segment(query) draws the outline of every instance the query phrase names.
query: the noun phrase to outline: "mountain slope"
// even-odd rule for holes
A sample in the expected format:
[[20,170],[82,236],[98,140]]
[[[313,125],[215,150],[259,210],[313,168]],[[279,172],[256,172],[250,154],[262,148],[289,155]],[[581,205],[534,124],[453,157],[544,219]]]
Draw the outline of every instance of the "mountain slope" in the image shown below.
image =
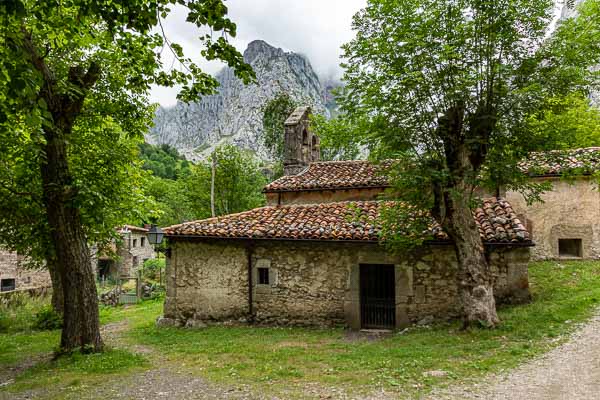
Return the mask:
[[261,142],[260,137],[263,131],[262,122],[262,109],[267,101],[284,91],[298,102],[311,105],[316,113],[326,113],[323,87],[307,59],[301,55],[276,48],[263,41],[258,40],[250,43],[244,54],[244,59],[254,68],[259,84],[246,86],[235,77],[231,69],[225,68],[218,73],[216,78],[220,83],[219,94],[204,97],[201,101],[189,104],[179,103],[173,107],[158,109],[155,119],[155,126],[146,139],[151,144],[168,144],[175,147],[190,160],[198,160],[206,158],[214,148],[223,143],[231,143],[239,147],[252,150],[262,159],[268,159],[268,154]]

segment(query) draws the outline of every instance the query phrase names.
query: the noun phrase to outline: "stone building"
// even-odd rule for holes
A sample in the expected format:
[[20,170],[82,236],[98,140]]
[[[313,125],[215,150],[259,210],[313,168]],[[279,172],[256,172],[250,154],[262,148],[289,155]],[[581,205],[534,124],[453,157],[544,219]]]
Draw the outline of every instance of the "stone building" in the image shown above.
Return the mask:
[[521,169],[536,183],[551,183],[551,189],[542,195],[543,202],[528,204],[522,194],[512,191],[503,191],[503,195],[512,205],[515,211],[523,221],[536,245],[532,252],[533,259],[600,259],[600,194],[597,177],[592,176],[600,170],[600,148],[585,148],[566,151],[555,151],[531,154],[527,161],[521,162]]
[[46,269],[32,269],[26,267],[26,261],[25,257],[12,252],[0,249],[0,292],[48,287],[51,287],[51,282],[49,274]]
[[[445,319],[456,316],[459,310],[456,279],[457,263],[453,248],[444,232],[431,219],[430,232],[434,239],[414,251],[391,255],[381,244],[378,218],[383,208],[390,204],[376,199],[387,186],[385,178],[380,175],[380,167],[364,161],[334,162],[316,162],[309,145],[318,143],[309,132],[304,136],[308,111],[300,108],[286,123],[286,165],[290,174],[265,187],[268,206],[244,212],[165,228],[171,253],[167,261],[167,293],[164,310],[164,323],[195,325],[199,321],[249,320],[257,323],[330,326],[343,325],[355,329],[394,329],[428,318]],[[490,197],[474,213],[496,277],[495,292],[499,302],[522,302],[529,298],[527,267],[531,243],[528,233],[507,201]],[[299,143],[308,144],[307,151],[298,152]]]
[[285,131],[284,166],[284,175],[296,175],[312,162],[320,161],[320,140],[309,128],[309,117],[311,110],[309,107],[299,107],[291,114],[284,124]]
[[153,246],[148,243],[147,234],[149,229],[128,225],[126,225],[118,230],[121,237],[121,243],[113,243],[108,251],[100,252],[97,258],[97,274],[99,279],[126,277],[134,277],[136,272],[146,260],[155,258],[155,252]]

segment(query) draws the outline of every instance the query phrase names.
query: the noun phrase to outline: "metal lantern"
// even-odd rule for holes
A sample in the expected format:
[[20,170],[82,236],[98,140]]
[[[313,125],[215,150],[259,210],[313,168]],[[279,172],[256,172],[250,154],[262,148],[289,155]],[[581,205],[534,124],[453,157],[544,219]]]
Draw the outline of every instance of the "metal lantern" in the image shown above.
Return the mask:
[[152,225],[147,235],[148,237],[148,241],[151,245],[155,246],[156,245],[160,245],[162,242],[164,237],[164,233],[160,228],[155,225]]

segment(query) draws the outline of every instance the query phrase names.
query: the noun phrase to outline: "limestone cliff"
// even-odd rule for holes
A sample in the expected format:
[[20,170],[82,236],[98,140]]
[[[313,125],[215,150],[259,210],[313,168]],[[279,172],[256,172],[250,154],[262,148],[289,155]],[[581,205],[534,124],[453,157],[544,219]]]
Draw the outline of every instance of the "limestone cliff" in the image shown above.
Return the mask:
[[189,104],[179,103],[173,107],[158,109],[155,119],[155,126],[146,139],[151,143],[169,144],[175,147],[190,160],[205,159],[219,144],[230,143],[239,147],[252,150],[262,159],[268,159],[268,155],[262,144],[260,137],[263,131],[262,122],[262,109],[266,102],[282,92],[286,92],[299,102],[310,105],[318,113],[328,113],[325,105],[327,92],[322,86],[309,61],[302,55],[276,48],[263,41],[258,40],[250,43],[244,54],[244,58],[255,70],[258,82],[256,85],[245,85],[235,77],[231,69],[225,68],[218,73],[216,78],[220,83],[218,94],[204,97],[201,101]]

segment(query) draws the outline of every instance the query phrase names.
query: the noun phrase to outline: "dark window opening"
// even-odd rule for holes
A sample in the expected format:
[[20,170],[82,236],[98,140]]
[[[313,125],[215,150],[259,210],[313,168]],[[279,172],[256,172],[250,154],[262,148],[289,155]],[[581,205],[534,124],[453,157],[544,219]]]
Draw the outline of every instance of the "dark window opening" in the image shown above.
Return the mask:
[[559,251],[559,256],[564,257],[574,257],[581,258],[583,255],[582,243],[582,239],[558,239]]
[[16,289],[16,283],[15,279],[2,279],[0,282],[0,291],[4,292],[7,291],[12,291]]
[[306,147],[309,143],[308,137],[308,133],[306,129],[303,132],[303,137],[302,141],[303,145],[306,145]]
[[113,260],[101,259],[99,260],[98,261],[98,275],[100,280],[105,280],[109,278],[111,273],[111,268],[113,265]]
[[268,285],[270,284],[269,279],[269,268],[258,268],[258,284],[263,285]]
[[133,243],[132,247],[134,247],[134,249],[137,245],[137,239],[133,239]]
[[141,241],[140,244],[141,247],[145,247],[145,238],[141,238],[140,241]]

